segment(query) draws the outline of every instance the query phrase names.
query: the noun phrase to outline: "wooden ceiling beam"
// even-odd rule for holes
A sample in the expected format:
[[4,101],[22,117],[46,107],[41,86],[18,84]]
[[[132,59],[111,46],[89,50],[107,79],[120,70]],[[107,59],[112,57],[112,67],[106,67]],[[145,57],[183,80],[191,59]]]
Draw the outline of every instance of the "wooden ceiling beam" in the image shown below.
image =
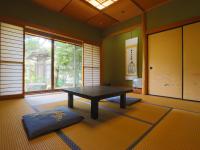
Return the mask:
[[[106,14],[102,12],[98,12],[100,13],[86,20],[85,22],[87,22],[87,23],[94,18],[100,14],[102,14],[106,16],[112,20],[116,21],[117,24],[118,22],[120,21],[114,18],[109,15]],[[114,24],[115,24],[115,23],[114,22]]]
[[99,13],[95,15],[84,21],[87,22],[88,22],[92,19],[99,15],[101,13]]
[[58,12],[62,12],[72,1],[73,0],[71,0]]
[[130,0],[143,12],[145,12],[145,10],[139,3],[134,0]]
[[111,19],[116,20],[114,21],[118,22],[120,21],[107,14],[103,12],[101,13],[103,14]]

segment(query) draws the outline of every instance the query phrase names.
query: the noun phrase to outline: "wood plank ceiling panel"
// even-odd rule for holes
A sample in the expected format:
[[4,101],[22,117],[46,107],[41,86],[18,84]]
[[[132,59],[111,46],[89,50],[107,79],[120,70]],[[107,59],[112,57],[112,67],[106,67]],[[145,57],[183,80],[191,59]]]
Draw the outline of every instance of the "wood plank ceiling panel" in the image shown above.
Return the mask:
[[136,2],[146,10],[150,9],[156,6],[166,2],[170,0],[133,0]]
[[119,1],[115,3],[109,7],[104,10],[103,11],[103,12],[120,21],[124,21],[134,17],[141,14],[143,12],[130,0],[121,0],[123,1]]
[[98,10],[92,7],[88,4],[80,0],[72,0],[67,7],[64,8],[62,12],[63,14],[79,20],[82,21],[86,21],[90,18],[95,16],[100,13]]
[[96,27],[104,29],[102,28],[106,28],[118,22],[114,19],[113,19],[105,14],[101,13],[97,15],[89,20],[88,23],[89,24]]
[[142,11],[150,9],[153,7],[157,6],[165,2],[167,2],[170,0],[120,0],[113,4],[102,10],[99,10],[84,0],[33,0],[33,2],[46,8],[54,11],[59,12],[66,16],[69,16],[77,20],[88,23],[88,24],[101,28],[105,28],[110,26],[116,23],[117,22],[121,22],[127,20],[136,16],[142,14]]
[[64,8],[71,0],[34,0],[32,1],[38,4],[51,10],[57,11],[58,12]]

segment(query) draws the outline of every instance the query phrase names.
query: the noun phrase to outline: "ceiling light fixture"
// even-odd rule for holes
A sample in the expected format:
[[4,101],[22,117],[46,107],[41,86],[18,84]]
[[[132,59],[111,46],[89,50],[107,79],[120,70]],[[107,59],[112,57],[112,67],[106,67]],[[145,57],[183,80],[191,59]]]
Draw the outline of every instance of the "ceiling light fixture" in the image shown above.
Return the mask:
[[118,1],[119,0],[84,0],[86,1],[98,9],[101,10],[109,6]]

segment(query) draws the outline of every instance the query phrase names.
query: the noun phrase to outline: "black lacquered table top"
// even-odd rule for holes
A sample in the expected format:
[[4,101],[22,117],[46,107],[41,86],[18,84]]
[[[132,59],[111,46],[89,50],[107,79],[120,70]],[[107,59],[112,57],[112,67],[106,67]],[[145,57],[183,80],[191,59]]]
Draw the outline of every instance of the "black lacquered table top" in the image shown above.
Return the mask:
[[120,87],[104,86],[85,86],[83,87],[68,88],[62,90],[65,92],[66,92],[79,96],[86,98],[90,98],[90,99],[94,98],[101,99],[110,97],[115,96],[126,93],[131,92],[132,92],[132,89],[130,88],[124,87]]

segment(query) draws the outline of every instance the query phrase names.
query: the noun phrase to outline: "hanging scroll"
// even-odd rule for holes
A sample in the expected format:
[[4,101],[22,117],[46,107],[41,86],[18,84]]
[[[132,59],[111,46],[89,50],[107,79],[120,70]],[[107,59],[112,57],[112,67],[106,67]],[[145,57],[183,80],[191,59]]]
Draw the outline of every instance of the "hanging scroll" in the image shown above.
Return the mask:
[[138,77],[137,68],[137,58],[138,42],[138,37],[134,38],[133,38],[126,40],[125,44],[126,58],[126,70],[125,79],[128,80],[132,80]]

